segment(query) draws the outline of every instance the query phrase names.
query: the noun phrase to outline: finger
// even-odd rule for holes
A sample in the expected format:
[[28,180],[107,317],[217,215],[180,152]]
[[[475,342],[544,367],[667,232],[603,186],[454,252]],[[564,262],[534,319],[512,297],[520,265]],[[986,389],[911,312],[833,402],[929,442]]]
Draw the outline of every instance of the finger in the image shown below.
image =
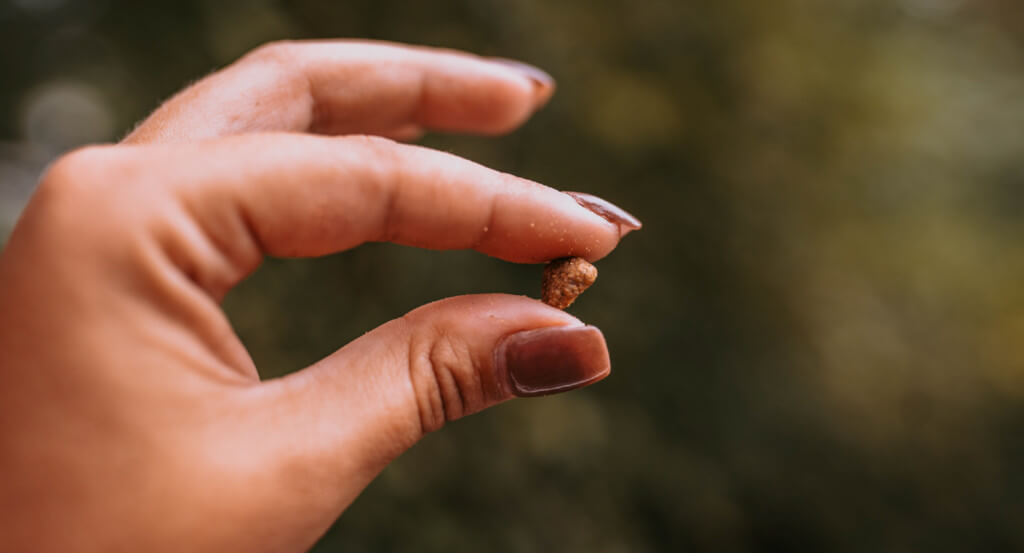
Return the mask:
[[[50,172],[83,175],[100,173],[88,164],[103,166],[104,182],[136,179],[139,185],[118,187],[116,201],[107,198],[99,209],[109,210],[120,206],[137,218],[141,209],[159,209],[158,221],[165,222],[170,206],[153,200],[155,190],[170,190],[183,213],[174,219],[175,232],[160,231],[184,271],[217,296],[254,269],[264,254],[287,257],[318,256],[351,248],[367,241],[385,241],[433,249],[471,249],[514,262],[540,262],[563,256],[579,256],[595,261],[612,251],[624,233],[639,227],[639,222],[622,212],[510,175],[498,172],[449,154],[372,137],[325,138],[306,135],[246,135],[197,144],[131,148],[119,147],[83,151]],[[95,187],[78,187],[98,196]],[[192,223],[197,229],[181,228]]]
[[268,419],[263,427],[275,430],[268,438],[275,458],[282,457],[299,466],[322,467],[324,480],[318,489],[348,490],[339,502],[343,508],[382,467],[429,432],[439,429],[443,424],[513,398],[563,392],[598,382],[610,373],[610,362],[604,338],[597,328],[585,325],[569,315],[532,299],[505,295],[480,295],[453,298],[432,303],[374,330],[306,370],[262,385],[254,393],[254,409]]
[[124,140],[128,143],[181,142],[220,136],[263,131],[292,131],[331,134],[375,134],[390,136],[410,126],[447,131],[499,134],[516,128],[549,99],[555,87],[552,78],[537,68],[508,60],[488,59],[454,51],[376,42],[338,41],[276,42],[254,51],[231,66],[195,84],[166,103]]

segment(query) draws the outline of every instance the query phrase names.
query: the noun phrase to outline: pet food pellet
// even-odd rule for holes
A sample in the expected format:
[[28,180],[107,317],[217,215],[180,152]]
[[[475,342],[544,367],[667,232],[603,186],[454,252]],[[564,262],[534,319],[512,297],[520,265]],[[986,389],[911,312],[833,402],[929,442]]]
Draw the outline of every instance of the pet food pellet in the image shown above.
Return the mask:
[[568,257],[551,261],[544,269],[542,284],[542,301],[547,304],[560,309],[564,309],[573,303],[578,296],[595,282],[598,272],[595,266],[580,257]]

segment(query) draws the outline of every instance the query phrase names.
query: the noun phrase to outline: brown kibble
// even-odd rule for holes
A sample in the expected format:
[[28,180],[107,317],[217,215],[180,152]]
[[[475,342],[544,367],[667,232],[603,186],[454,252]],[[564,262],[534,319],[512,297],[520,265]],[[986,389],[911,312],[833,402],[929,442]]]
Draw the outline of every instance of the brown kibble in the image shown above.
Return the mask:
[[542,301],[547,304],[560,309],[564,309],[573,303],[578,296],[595,282],[598,274],[596,267],[581,257],[568,257],[551,261],[544,269],[542,284]]

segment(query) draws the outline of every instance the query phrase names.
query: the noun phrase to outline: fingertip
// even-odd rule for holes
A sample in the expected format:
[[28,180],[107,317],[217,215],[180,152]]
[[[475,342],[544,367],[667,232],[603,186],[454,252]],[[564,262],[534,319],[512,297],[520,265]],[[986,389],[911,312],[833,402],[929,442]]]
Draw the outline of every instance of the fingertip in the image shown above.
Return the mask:
[[488,58],[490,62],[498,64],[506,68],[512,69],[530,81],[533,91],[534,108],[538,109],[546,104],[554,93],[556,89],[556,81],[549,73],[535,66],[516,60],[505,58]]
[[423,95],[419,122],[428,128],[444,131],[465,132],[489,136],[495,136],[507,134],[519,128],[539,109],[548,102],[555,89],[554,80],[540,69],[512,60],[469,57],[463,54],[452,54],[446,58],[432,58],[427,62],[446,69],[442,72],[428,73],[427,93]]
[[563,193],[570,196],[581,206],[598,215],[609,222],[617,226],[620,238],[631,232],[642,228],[642,223],[638,218],[619,206],[601,197],[586,193],[567,191]]

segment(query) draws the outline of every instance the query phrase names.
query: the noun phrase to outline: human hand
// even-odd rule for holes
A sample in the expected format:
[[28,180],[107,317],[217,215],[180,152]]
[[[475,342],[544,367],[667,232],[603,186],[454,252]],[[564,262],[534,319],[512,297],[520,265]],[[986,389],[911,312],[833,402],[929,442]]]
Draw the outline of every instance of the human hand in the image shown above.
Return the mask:
[[548,100],[554,84],[537,69],[451,52],[360,41],[269,44],[188,89],[160,108],[120,145],[90,147],[65,156],[50,167],[0,257],[0,536],[11,551],[303,551],[311,545],[388,462],[442,424],[517,396],[566,391],[605,377],[610,360],[600,331],[533,299],[499,294],[456,297],[432,303],[381,326],[305,370],[265,383],[218,305],[226,292],[257,267],[264,255],[306,257],[341,251],[368,241],[387,241],[435,249],[473,249],[512,262],[538,262],[569,255],[595,260],[608,254],[638,221],[593,197],[579,202],[561,192],[439,152],[369,136],[315,136],[360,133],[404,139],[429,129],[494,134],[511,131]]

